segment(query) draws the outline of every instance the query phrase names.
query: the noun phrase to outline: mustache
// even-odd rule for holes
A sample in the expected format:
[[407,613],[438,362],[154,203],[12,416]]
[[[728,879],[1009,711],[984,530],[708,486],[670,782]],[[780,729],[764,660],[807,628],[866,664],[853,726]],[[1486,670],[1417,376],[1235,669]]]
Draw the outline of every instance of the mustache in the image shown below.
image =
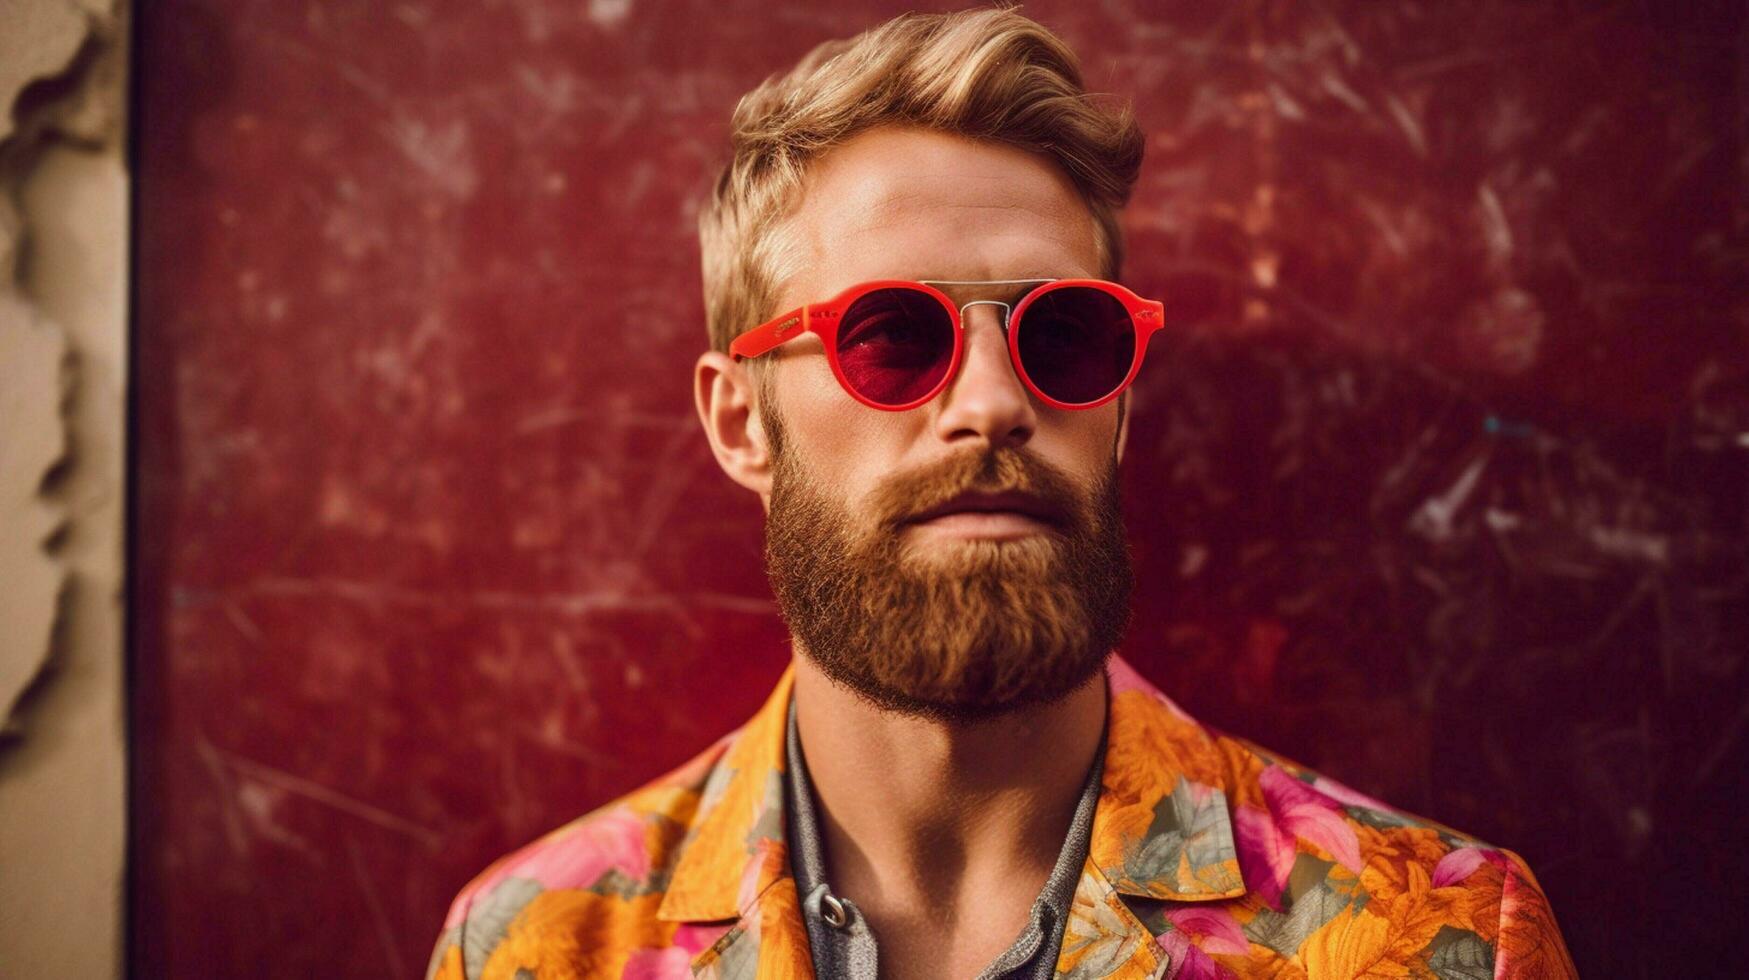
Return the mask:
[[870,507],[881,525],[893,530],[919,514],[943,505],[965,493],[1022,494],[1035,498],[1063,518],[1070,530],[1086,527],[1087,493],[1067,473],[1028,450],[1006,446],[984,450],[966,450],[916,468],[891,474],[879,481],[870,498]]

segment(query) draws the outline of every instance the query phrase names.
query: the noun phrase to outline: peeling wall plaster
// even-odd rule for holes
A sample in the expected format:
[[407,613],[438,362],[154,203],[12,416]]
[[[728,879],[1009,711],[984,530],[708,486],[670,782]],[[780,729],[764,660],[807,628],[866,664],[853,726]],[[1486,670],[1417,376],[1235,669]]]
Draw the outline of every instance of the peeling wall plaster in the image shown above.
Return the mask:
[[103,977],[121,974],[125,809],[122,602],[125,418],[127,179],[122,150],[126,33],[124,15],[102,0],[0,0],[0,265],[0,625],[0,922],[0,943],[7,975]]
[[0,621],[7,625],[0,633],[0,706],[8,734],[18,727],[12,710],[32,679],[43,669],[49,650],[58,597],[66,580],[66,569],[49,553],[46,544],[63,522],[62,509],[39,493],[44,480],[65,451],[65,427],[60,408],[64,387],[62,367],[67,348],[65,334],[59,326],[45,321],[33,306],[12,295],[0,294],[0,417],[5,425],[0,443],[0,517],[7,531],[0,539],[0,578],[7,584],[0,592]]

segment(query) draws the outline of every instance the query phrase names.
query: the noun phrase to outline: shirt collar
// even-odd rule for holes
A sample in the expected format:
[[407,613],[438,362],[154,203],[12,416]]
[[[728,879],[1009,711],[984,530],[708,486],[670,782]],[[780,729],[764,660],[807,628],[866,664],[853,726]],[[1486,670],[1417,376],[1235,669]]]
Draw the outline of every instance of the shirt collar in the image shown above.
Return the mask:
[[795,684],[793,662],[783,673],[765,703],[744,727],[730,737],[730,744],[707,777],[694,817],[658,912],[659,920],[695,922],[737,918],[752,910],[760,894],[788,873],[783,804],[785,712]]
[[[1108,714],[1100,792],[1092,823],[1086,870],[1099,873],[1120,895],[1199,902],[1244,895],[1227,800],[1228,764],[1212,736],[1115,654],[1107,660]],[[786,669],[762,708],[734,737],[709,776],[657,916],[664,921],[714,921],[747,915],[765,889],[789,874],[785,821],[786,763],[785,738],[794,678],[793,664]]]
[[1101,797],[1094,818],[1089,861],[1119,893],[1132,897],[1182,901],[1207,901],[1242,897],[1247,891],[1241,876],[1226,788],[1234,784],[1232,764],[1213,735],[1115,654],[1108,661],[1106,671],[1109,695],[1107,742]]

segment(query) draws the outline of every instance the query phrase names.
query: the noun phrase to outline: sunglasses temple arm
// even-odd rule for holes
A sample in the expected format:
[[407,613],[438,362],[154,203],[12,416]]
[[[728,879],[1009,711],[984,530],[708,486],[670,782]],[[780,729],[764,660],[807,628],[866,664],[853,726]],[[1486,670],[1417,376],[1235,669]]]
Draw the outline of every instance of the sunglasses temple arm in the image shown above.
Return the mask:
[[806,326],[808,307],[804,306],[785,313],[736,337],[730,345],[730,355],[736,359],[756,357],[801,334]]
[[1138,311],[1137,318],[1144,331],[1142,338],[1142,350],[1145,351],[1152,338],[1164,325],[1164,303],[1157,300],[1144,301],[1142,309]]

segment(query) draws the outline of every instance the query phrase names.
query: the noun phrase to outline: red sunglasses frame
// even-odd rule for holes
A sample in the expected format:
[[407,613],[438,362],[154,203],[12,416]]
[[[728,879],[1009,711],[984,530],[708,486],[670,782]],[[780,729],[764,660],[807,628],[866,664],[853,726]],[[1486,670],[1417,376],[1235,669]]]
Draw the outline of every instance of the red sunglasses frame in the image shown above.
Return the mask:
[[[757,357],[810,332],[821,336],[831,369],[843,389],[858,401],[870,407],[888,411],[905,411],[921,406],[945,390],[957,374],[964,352],[963,308],[975,305],[1002,305],[993,301],[973,301],[960,306],[928,281],[880,280],[855,284],[826,302],[807,304],[784,313],[735,337],[730,346],[730,355],[736,359]],[[1163,305],[1160,301],[1144,299],[1122,285],[1103,279],[1043,279],[1017,303],[1002,322],[1013,368],[1027,389],[1042,402],[1057,409],[1082,410],[1097,408],[1121,394],[1138,374],[1150,339],[1164,324]],[[847,380],[838,361],[837,336],[840,320],[857,300],[878,289],[906,288],[932,297],[949,312],[955,341],[949,365],[941,380],[929,392],[905,404],[891,405],[874,401],[860,394]],[[1136,348],[1128,374],[1111,392],[1094,401],[1082,403],[1061,402],[1042,391],[1028,375],[1020,358],[1017,326],[1023,324],[1025,311],[1041,296],[1067,287],[1092,287],[1120,301],[1134,324]],[[1020,283],[1036,280],[997,280]]]

